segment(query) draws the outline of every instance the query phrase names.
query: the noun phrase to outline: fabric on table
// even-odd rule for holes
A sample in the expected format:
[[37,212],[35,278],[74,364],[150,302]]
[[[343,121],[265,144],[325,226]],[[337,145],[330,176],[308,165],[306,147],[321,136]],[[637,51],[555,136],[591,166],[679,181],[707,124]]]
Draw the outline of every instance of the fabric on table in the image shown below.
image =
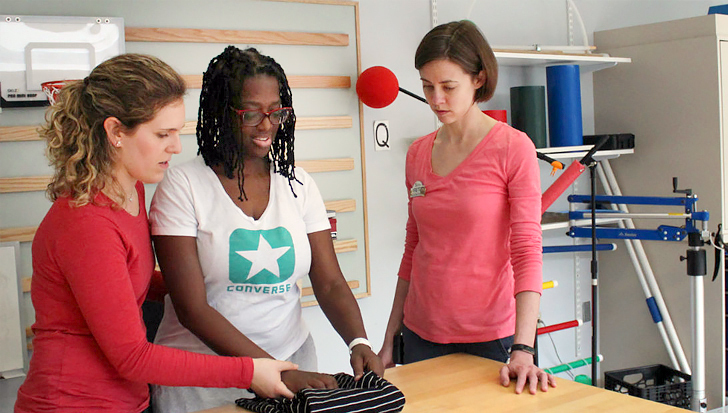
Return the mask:
[[401,411],[405,403],[405,397],[397,387],[372,372],[367,372],[359,381],[355,381],[353,376],[343,373],[333,375],[340,387],[336,389],[306,389],[298,391],[293,399],[268,399],[257,397],[253,399],[237,399],[236,404],[241,407],[259,413],[315,413],[319,412],[334,413],[354,412],[361,413],[373,413],[396,412]]
[[[152,386],[152,399],[151,404],[154,409],[154,413],[192,413],[217,407],[234,404],[238,398],[252,398],[256,396],[252,391],[229,387],[223,388],[183,387],[160,386]],[[318,367],[315,342],[310,334],[303,345],[286,360],[298,365],[300,370],[307,371],[317,371]]]

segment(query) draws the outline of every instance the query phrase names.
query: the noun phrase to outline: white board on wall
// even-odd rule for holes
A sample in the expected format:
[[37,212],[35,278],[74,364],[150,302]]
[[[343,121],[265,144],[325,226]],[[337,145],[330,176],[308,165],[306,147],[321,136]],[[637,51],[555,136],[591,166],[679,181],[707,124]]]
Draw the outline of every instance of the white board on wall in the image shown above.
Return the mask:
[[19,242],[12,243],[0,243],[0,348],[4,350],[0,352],[0,377],[9,378],[23,375],[25,348],[24,330],[22,326],[19,303],[21,294],[18,281],[17,258],[19,251]]
[[123,18],[113,17],[37,16],[13,15],[0,15],[0,106],[5,107],[21,107],[45,105],[47,101],[41,87],[42,83],[48,81],[82,79],[98,64],[125,51]]

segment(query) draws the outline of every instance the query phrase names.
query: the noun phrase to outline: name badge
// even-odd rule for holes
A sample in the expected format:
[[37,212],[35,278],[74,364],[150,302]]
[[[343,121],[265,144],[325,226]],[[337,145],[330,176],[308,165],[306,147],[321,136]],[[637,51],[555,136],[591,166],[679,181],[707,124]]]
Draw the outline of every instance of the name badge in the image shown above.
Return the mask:
[[413,185],[410,190],[410,198],[425,196],[426,190],[426,189],[424,185],[421,181],[416,181]]

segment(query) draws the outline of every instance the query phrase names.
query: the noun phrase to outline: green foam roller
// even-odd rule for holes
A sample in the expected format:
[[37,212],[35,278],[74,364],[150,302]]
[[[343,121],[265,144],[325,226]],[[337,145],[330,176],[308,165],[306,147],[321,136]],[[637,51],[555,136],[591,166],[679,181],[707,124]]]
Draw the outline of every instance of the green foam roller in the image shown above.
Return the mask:
[[592,384],[592,382],[591,378],[586,375],[580,374],[582,375],[577,375],[574,380],[575,381],[579,383],[590,385]]
[[[551,368],[544,369],[544,371],[550,374],[555,374],[587,365],[592,364],[592,359],[593,358],[589,357],[584,359],[580,359],[572,362],[559,365],[555,366]],[[597,362],[601,362],[603,359],[602,355],[597,355]]]
[[547,144],[546,104],[545,95],[545,86],[519,86],[510,88],[511,112],[511,123],[513,127],[527,134],[534,143],[537,148],[545,148]]

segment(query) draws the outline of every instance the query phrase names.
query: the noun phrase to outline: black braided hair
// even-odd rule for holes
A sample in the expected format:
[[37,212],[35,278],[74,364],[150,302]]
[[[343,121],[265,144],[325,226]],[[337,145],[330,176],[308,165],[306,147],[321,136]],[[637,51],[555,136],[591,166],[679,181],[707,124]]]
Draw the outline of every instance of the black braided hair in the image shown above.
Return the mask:
[[[241,108],[243,80],[258,75],[270,75],[278,80],[282,107],[292,107],[292,94],[285,74],[281,66],[273,58],[260,54],[254,47],[241,50],[234,46],[228,46],[222,53],[211,60],[204,74],[200,99],[197,130],[198,154],[202,155],[207,166],[222,165],[225,176],[231,179],[237,174],[240,193],[238,198],[242,201],[247,199],[243,186],[244,180],[244,156],[242,146],[236,136],[241,133],[237,115],[230,107]],[[268,161],[273,163],[273,171],[287,178],[292,192],[296,196],[293,186],[293,181],[299,182],[295,176],[294,137],[295,111],[285,122],[279,125],[271,146]]]

